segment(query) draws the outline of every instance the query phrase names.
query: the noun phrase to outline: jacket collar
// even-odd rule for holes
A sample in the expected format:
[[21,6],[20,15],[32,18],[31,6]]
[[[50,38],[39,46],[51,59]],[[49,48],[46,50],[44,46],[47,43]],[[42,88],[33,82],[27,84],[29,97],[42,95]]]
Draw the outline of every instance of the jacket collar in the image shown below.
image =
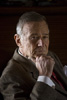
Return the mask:
[[[33,61],[19,54],[18,52],[18,48],[15,51],[13,56],[13,59],[16,60],[19,64],[21,64],[21,66],[23,66],[27,71],[33,74],[35,79],[37,79],[39,73],[35,65],[34,62],[32,62]],[[23,65],[24,65],[24,66]]]

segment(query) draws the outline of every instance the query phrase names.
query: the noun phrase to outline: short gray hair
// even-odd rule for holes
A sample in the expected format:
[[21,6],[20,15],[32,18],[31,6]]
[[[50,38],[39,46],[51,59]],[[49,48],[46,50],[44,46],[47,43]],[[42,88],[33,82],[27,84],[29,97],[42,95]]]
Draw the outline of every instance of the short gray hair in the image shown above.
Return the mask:
[[39,21],[43,21],[44,20],[47,24],[46,17],[36,12],[32,12],[34,11],[30,12],[27,12],[25,13],[20,17],[16,27],[16,31],[18,35],[19,34],[20,35],[22,31],[24,24],[28,22],[37,21],[35,22]]

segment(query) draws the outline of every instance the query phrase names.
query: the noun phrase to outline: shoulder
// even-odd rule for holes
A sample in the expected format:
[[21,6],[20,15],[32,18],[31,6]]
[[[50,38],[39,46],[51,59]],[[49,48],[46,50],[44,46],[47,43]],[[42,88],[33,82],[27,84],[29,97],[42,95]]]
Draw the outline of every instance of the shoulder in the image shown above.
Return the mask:
[[57,58],[59,57],[56,55],[57,54],[52,51],[48,51],[48,56],[54,57]]
[[51,51],[49,51],[48,54],[48,56],[51,56],[54,60],[58,60],[59,61],[60,60],[58,56],[56,55],[57,54]]
[[48,56],[51,56],[55,61],[55,65],[60,66],[62,69],[63,67],[62,63],[59,58],[56,54],[57,53],[55,53],[51,51],[49,51],[48,54]]

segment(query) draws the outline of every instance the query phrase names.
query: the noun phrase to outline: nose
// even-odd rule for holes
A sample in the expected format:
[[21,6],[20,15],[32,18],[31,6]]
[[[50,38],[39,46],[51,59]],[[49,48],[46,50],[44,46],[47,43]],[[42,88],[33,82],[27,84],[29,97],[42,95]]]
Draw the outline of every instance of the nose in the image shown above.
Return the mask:
[[43,41],[44,40],[40,39],[38,41],[38,46],[43,46]]

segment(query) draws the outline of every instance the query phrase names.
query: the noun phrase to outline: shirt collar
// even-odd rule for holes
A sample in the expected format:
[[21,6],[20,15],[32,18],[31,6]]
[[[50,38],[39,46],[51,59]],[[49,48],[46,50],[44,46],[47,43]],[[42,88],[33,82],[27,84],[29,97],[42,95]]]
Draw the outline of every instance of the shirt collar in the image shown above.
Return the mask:
[[18,51],[19,55],[23,56],[21,52],[20,52],[18,48]]

